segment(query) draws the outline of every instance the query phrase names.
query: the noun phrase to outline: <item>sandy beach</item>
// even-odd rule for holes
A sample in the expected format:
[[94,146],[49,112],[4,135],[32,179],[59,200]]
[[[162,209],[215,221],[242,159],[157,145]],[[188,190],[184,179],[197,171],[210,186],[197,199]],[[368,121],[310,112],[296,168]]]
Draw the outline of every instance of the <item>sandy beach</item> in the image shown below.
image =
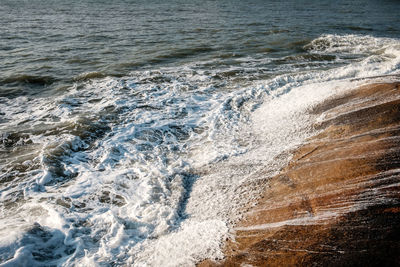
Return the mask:
[[269,181],[269,186],[255,207],[248,210],[242,220],[236,225],[234,238],[228,240],[225,250],[226,259],[220,262],[208,261],[202,262],[199,266],[243,266],[247,264],[254,266],[392,266],[400,264],[400,226],[400,196],[399,192],[400,172],[399,136],[400,130],[400,83],[375,83],[362,86],[342,96],[333,98],[313,108],[310,112],[323,115],[323,119],[314,125],[320,132],[297,150],[289,165]]

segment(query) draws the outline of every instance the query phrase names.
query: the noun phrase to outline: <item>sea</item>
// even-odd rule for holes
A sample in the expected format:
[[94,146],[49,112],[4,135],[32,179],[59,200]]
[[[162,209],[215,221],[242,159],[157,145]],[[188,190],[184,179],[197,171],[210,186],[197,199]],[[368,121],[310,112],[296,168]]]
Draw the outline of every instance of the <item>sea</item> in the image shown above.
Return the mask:
[[222,259],[224,242],[233,236],[235,223],[257,200],[271,178],[288,163],[294,150],[319,131],[313,126],[324,117],[309,111],[329,98],[342,94],[377,77],[388,81],[400,73],[400,2],[395,0],[289,0],[285,1],[265,0],[113,0],[0,0],[0,266],[193,266],[205,259]]

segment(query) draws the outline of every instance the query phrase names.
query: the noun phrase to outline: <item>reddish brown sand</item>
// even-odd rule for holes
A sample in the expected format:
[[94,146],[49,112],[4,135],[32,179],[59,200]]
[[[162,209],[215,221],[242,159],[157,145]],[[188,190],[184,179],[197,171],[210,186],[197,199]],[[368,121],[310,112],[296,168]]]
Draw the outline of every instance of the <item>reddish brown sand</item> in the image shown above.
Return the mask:
[[374,84],[355,89],[347,95],[331,99],[310,111],[319,114],[326,113],[326,121],[314,126],[323,131],[297,150],[290,164],[277,176],[272,178],[267,189],[256,206],[250,210],[236,226],[235,240],[228,240],[225,250],[226,259],[219,262],[207,260],[198,265],[203,266],[238,266],[247,264],[255,266],[400,266],[400,83]]

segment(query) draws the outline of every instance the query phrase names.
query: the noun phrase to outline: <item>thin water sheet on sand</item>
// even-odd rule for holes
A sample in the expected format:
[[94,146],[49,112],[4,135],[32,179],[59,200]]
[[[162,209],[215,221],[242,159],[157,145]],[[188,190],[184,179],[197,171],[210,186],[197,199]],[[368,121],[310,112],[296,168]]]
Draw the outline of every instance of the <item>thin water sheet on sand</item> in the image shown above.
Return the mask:
[[242,266],[246,264],[257,266],[394,266],[400,263],[399,253],[400,249],[400,190],[400,83],[377,83],[363,86],[344,95],[330,99],[315,107],[311,112],[321,114],[321,119],[314,127],[323,130],[298,149],[288,166],[278,175],[272,178],[257,205],[249,210],[236,226],[235,238],[228,241],[225,250],[226,259],[221,262],[204,261],[199,266]]

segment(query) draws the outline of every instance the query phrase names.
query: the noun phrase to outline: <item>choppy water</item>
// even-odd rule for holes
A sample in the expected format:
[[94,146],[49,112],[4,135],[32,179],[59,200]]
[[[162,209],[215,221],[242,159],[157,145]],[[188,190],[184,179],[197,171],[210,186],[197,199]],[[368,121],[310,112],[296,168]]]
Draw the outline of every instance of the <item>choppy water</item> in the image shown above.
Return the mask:
[[266,183],[259,179],[275,173],[290,159],[290,151],[314,133],[310,125],[318,118],[307,114],[308,108],[357,84],[352,79],[381,75],[399,74],[400,61],[400,4],[396,1],[242,1],[15,1],[1,0],[0,8],[0,266],[118,266],[122,265],[151,266],[188,266],[206,258],[222,258],[221,245],[243,205],[255,198]]

